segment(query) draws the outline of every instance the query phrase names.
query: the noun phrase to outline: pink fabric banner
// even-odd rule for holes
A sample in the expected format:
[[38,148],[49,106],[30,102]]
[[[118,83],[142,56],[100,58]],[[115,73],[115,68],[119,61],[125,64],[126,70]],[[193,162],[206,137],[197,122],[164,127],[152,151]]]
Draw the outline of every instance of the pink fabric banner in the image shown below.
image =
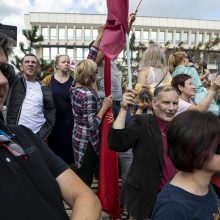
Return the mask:
[[115,59],[124,48],[126,39],[125,40],[125,35],[128,30],[128,0],[107,0],[108,14],[106,23],[104,28],[104,32],[100,45],[100,49],[108,58],[112,60]]

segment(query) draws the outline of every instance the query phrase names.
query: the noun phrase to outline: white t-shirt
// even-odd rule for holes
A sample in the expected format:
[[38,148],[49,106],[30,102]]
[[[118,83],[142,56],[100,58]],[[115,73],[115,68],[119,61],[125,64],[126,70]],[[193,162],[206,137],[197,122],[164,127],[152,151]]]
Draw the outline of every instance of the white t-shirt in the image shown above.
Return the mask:
[[194,104],[193,100],[190,99],[190,103],[185,101],[186,100],[179,99],[178,107],[178,111],[177,109],[176,115],[177,115],[187,110],[187,108],[193,104]]
[[23,125],[30,129],[35,133],[37,133],[45,122],[46,120],[44,116],[43,109],[43,96],[40,83],[38,82],[34,82],[26,81],[26,95],[22,104],[21,112],[18,124]]

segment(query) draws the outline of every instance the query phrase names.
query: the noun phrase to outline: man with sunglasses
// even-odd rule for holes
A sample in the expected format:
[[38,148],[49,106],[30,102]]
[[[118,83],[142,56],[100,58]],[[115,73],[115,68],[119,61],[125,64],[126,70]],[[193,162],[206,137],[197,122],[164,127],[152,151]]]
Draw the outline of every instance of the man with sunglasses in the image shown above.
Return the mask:
[[[78,220],[83,220],[87,219],[94,220],[99,220],[101,209],[99,200],[93,193],[66,164],[49,149],[40,138],[35,135],[31,130],[21,125],[6,126],[0,119],[0,172],[1,176],[0,187],[1,215],[1,219],[14,220],[12,219],[33,220],[47,220],[51,219],[56,220],[60,220],[69,219],[63,204],[63,199],[72,209],[72,214],[71,219]],[[11,48],[5,40],[0,36],[0,109],[2,110],[9,88],[8,82],[14,71],[13,67],[7,63]]]

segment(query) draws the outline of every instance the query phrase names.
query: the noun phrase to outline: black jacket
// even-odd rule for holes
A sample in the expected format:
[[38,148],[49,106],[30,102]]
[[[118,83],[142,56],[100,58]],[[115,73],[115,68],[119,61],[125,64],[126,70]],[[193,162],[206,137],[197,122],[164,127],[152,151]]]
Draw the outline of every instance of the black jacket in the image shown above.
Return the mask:
[[[17,75],[14,73],[10,73],[7,78],[8,78],[9,82],[9,93],[7,99],[6,106],[7,104],[6,123],[9,124],[18,124],[19,119],[23,101],[25,97],[26,93],[26,83],[24,78],[21,73]],[[54,124],[55,120],[55,107],[53,99],[52,91],[50,87],[45,85],[39,81],[40,85],[41,83],[41,88],[43,96],[43,104],[44,108],[43,110],[46,121],[45,122],[37,133],[37,134],[42,140],[46,140],[50,133]]]
[[159,127],[156,120],[155,116],[151,115],[136,115],[133,119],[132,123],[124,129],[113,129],[112,127],[109,133],[108,142],[110,149],[120,152],[125,152],[131,147],[133,151],[133,161],[131,165],[130,169],[125,181],[122,191],[122,203],[125,205],[132,217],[135,217],[135,219],[141,220],[150,216],[155,202],[160,181],[162,176],[163,158],[163,150],[162,139]]

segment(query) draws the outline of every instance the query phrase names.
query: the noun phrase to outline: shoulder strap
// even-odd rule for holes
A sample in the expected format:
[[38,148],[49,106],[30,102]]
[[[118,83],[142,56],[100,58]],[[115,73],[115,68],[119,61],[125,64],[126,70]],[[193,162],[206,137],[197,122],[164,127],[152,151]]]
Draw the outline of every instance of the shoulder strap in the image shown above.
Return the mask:
[[156,86],[155,85],[154,89],[158,87],[165,78],[167,75],[167,73],[166,73]]

